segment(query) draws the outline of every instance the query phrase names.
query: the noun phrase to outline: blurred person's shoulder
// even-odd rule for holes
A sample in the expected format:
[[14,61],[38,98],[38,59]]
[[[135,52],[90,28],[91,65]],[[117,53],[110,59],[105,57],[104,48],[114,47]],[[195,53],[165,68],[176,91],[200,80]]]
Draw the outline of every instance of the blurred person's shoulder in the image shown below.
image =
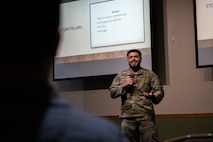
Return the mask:
[[121,132],[120,127],[115,124],[109,120],[106,120],[108,119],[97,116],[96,116],[88,112],[70,106],[65,102],[56,96],[55,96],[49,109],[48,109],[41,128],[42,130],[40,134],[39,141],[43,141],[47,142],[56,140],[59,142],[73,141],[78,142],[127,142],[127,140]]

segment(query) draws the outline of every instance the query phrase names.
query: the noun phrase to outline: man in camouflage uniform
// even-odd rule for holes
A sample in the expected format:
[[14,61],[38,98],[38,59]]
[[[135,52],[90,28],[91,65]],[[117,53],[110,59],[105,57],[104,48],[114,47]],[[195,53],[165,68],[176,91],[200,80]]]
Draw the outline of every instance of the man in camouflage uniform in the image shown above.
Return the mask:
[[160,103],[164,96],[164,91],[159,79],[157,75],[152,71],[141,67],[140,64],[142,60],[142,56],[140,51],[136,49],[132,49],[127,52],[127,60],[130,67],[129,69],[123,71],[115,76],[110,87],[109,88],[110,94],[113,99],[117,98],[121,95],[121,102],[122,100],[120,119],[121,117],[121,129],[127,136],[131,142],[158,142],[158,132],[155,123],[155,115],[154,108],[153,104],[157,104]]

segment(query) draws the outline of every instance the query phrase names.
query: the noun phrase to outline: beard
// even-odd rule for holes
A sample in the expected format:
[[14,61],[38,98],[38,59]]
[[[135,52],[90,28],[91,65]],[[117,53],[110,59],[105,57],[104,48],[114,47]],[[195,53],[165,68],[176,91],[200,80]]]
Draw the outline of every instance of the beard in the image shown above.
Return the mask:
[[137,71],[140,67],[140,63],[139,62],[135,62],[133,63],[129,63],[130,68],[131,68],[135,71]]

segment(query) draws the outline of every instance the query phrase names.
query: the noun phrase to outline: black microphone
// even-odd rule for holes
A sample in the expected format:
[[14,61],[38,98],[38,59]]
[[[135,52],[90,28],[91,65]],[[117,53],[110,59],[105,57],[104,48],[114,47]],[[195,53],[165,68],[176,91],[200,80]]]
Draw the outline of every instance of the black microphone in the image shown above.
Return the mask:
[[133,79],[133,83],[132,86],[135,87],[136,85],[136,79],[134,79],[134,76],[136,75],[132,74],[128,75],[131,76],[129,77]]
[[134,78],[134,74],[130,74],[130,76],[129,74],[130,78]]
[[132,90],[133,90],[135,86],[134,87],[135,83],[134,78],[134,74],[132,74],[128,75],[128,76],[133,79],[133,84],[127,86],[126,88],[128,92],[132,92]]

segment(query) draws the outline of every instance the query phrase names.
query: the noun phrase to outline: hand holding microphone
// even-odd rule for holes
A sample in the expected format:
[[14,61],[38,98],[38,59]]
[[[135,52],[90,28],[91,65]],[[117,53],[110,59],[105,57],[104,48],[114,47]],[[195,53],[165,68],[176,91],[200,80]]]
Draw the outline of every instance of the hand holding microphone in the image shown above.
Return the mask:
[[135,82],[134,81],[134,74],[130,74],[128,78],[124,81],[123,86],[124,87],[132,87],[133,86]]

